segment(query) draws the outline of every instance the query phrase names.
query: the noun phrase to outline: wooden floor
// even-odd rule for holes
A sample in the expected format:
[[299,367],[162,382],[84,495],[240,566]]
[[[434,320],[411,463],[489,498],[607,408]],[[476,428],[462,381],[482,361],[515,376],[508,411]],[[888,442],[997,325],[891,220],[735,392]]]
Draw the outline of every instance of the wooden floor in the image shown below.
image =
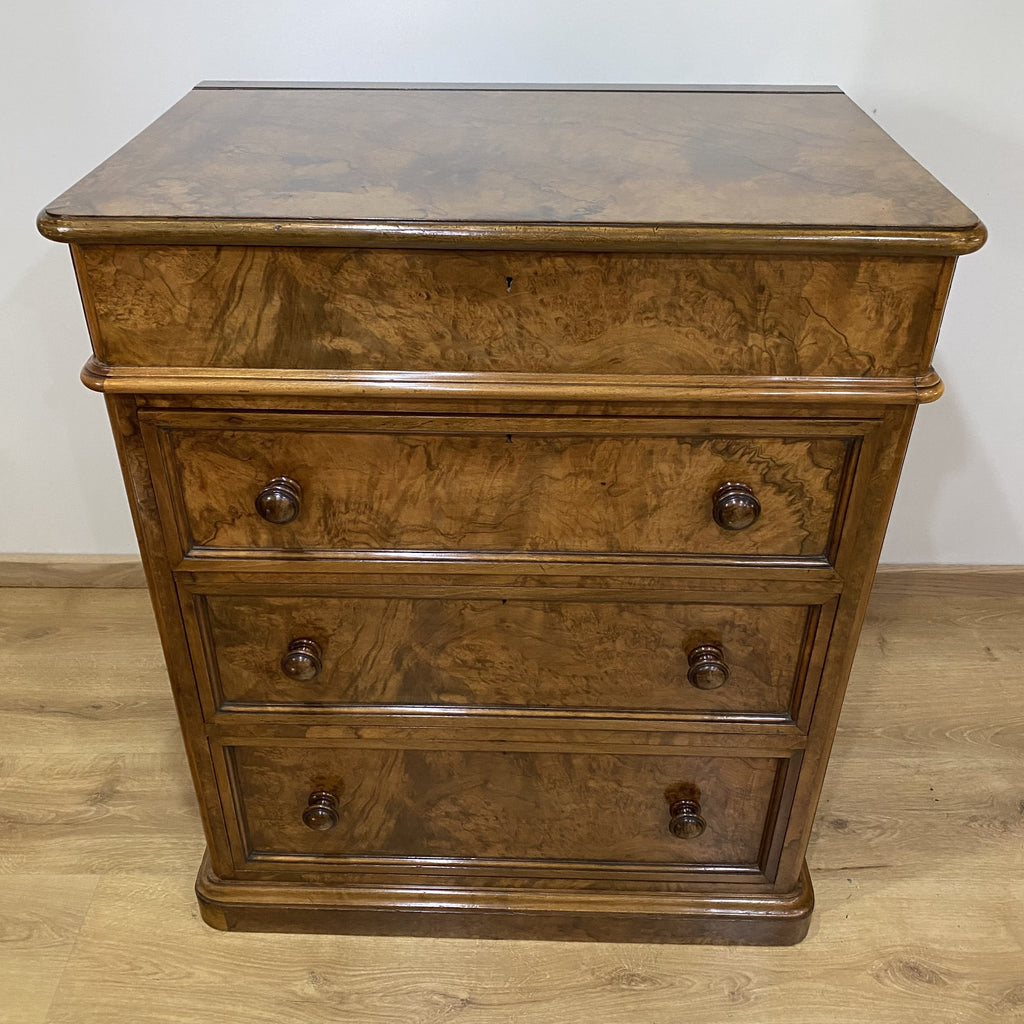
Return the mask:
[[800,946],[774,949],[250,935],[213,932],[199,920],[191,889],[203,846],[146,592],[136,589],[0,588],[0,1022],[164,1022],[397,1022],[590,1024],[680,1022],[992,1023],[1024,1020],[1024,573],[886,573],[877,584],[808,857],[819,900],[809,936]]

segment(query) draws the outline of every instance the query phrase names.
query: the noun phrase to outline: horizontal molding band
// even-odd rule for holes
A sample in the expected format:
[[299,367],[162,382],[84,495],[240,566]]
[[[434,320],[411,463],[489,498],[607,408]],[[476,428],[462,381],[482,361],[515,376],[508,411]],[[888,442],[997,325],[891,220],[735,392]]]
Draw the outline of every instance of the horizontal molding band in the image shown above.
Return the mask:
[[347,885],[341,876],[336,885],[296,881],[253,881],[245,879],[222,879],[213,874],[207,855],[202,864],[196,886],[201,898],[228,903],[240,902],[271,907],[288,906],[349,909],[360,907],[414,911],[434,909],[476,909],[507,912],[568,910],[574,913],[684,914],[688,912],[747,915],[751,910],[766,917],[778,914],[803,913],[809,909],[810,880],[804,864],[797,889],[789,893],[757,893],[744,888],[732,894],[709,890],[646,892],[640,900],[635,892],[605,892],[574,889],[567,893],[539,883],[531,888],[447,885],[434,889],[426,887]]
[[663,883],[712,880],[717,876],[749,876],[756,881],[765,882],[764,874],[756,863],[721,863],[640,861],[571,859],[515,858],[434,857],[301,854],[272,849],[251,851],[246,858],[247,865],[264,865],[271,871],[354,871],[395,875],[407,871],[442,876],[449,873],[458,875],[535,877],[542,880],[549,878],[602,879],[612,875],[613,882],[652,880]]
[[258,368],[109,366],[92,357],[83,368],[80,379],[92,390],[108,393],[211,395],[323,398],[413,398],[421,400],[586,401],[609,403],[624,402],[741,401],[794,401],[833,404],[845,400],[888,405],[934,402],[943,393],[943,384],[934,370],[918,377],[874,378],[727,376],[631,376],[560,374],[509,374],[373,371],[320,371]]
[[39,232],[57,242],[81,244],[111,243],[130,244],[247,245],[553,251],[790,254],[845,254],[958,256],[974,252],[984,244],[988,231],[980,221],[968,226],[917,229],[814,226],[599,224],[416,221],[410,222],[277,220],[250,218],[182,218],[91,216],[65,217],[42,210],[37,219]]
[[[0,554],[0,587],[144,588],[146,583],[141,559],[135,555],[31,554]],[[881,564],[877,571],[874,589],[888,593],[965,593],[1018,595],[1024,585],[1024,565],[923,564]],[[306,574],[290,577],[275,563],[262,562],[258,567],[224,559],[214,566],[201,566],[213,576],[219,571],[229,576],[233,584],[239,578],[252,579],[255,586],[295,584],[309,579]],[[809,598],[821,592],[824,596],[838,590],[838,580],[830,577],[809,583],[802,579],[800,586],[807,589]],[[769,574],[772,579],[787,579],[788,569]],[[742,576],[751,580],[765,575],[763,571]],[[332,567],[313,563],[329,572]],[[754,603],[771,603],[762,597]],[[787,593],[787,600],[798,599]],[[187,568],[197,568],[191,561]],[[700,600],[690,595],[687,600]],[[687,570],[687,578],[694,574]]]

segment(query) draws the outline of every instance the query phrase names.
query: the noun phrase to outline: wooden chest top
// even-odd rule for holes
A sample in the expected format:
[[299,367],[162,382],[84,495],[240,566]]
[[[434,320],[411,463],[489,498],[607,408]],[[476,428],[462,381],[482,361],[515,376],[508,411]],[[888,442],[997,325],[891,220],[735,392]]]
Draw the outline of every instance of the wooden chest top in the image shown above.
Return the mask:
[[48,237],[73,242],[127,242],[597,250],[873,252],[964,254],[982,244],[985,230],[976,217],[838,90],[831,87],[362,86],[322,84],[203,83],[122,149],[46,208],[39,226]]

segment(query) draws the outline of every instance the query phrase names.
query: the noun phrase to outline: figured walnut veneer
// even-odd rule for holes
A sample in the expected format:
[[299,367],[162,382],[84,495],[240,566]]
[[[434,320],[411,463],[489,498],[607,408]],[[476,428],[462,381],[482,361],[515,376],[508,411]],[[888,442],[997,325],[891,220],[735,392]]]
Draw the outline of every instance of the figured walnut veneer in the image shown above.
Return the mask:
[[246,86],[203,85],[40,215],[40,230],[71,245],[94,351],[82,378],[107,397],[209,847],[196,884],[203,919],[219,928],[637,941],[791,943],[804,937],[814,900],[804,857],[868,594],[917,405],[942,393],[930,362],[956,258],[985,241],[980,221],[836,89]]
[[918,337],[927,329],[944,282],[945,259],[695,256],[682,258],[656,254],[432,252],[360,249],[99,246],[82,247],[77,260],[87,280],[98,356],[105,363],[150,366],[276,367],[297,369],[565,373],[812,375],[891,377],[927,372],[930,352],[922,352]]
[[[187,551],[230,549],[279,549],[297,552],[337,550],[439,550],[655,553],[826,557],[853,440],[841,437],[692,437],[686,431],[708,426],[668,420],[633,427],[598,421],[481,420],[397,422],[366,417],[359,421],[335,421],[336,432],[305,429],[310,423],[277,418],[274,431],[165,428],[160,436]],[[763,511],[756,523],[741,531],[725,530],[713,520],[713,497],[724,481],[742,481],[754,491]],[[269,523],[257,513],[255,500],[266,482],[283,475],[301,486],[300,512],[286,523]]]
[[[209,632],[194,644],[197,655],[209,650],[217,702],[222,708],[271,705],[374,705],[623,709],[638,713],[758,714],[789,718],[822,611],[819,606],[670,603],[650,600],[645,590],[623,594],[616,600],[594,595],[527,601],[516,586],[503,597],[480,598],[376,596],[318,597],[263,595],[202,595],[197,611]],[[688,652],[702,643],[720,644],[729,667],[729,681],[722,689],[700,690],[687,682]],[[281,671],[280,662],[294,639],[312,638],[322,652],[322,668],[315,678],[300,682]]]
[[777,237],[805,225],[813,241],[871,249],[910,241],[965,252],[981,243],[978,219],[838,90],[537,87],[438,89],[432,87],[246,88],[210,84],[198,87],[74,188],[49,204],[39,224],[47,235],[71,241],[158,239],[187,244],[249,237],[261,244],[381,244],[400,239],[402,248],[442,240],[442,247],[510,248],[527,238],[531,248],[554,250],[567,238],[597,250],[629,244],[642,251],[716,238],[729,244],[733,227],[746,249],[768,226]]
[[[515,865],[500,862],[536,858],[538,848],[557,871],[564,861],[582,861],[584,870],[616,863],[620,870],[642,871],[649,864],[671,865],[674,875],[684,875],[698,865],[758,873],[779,766],[775,759],[520,752],[506,749],[453,750],[375,749],[368,744],[355,748],[294,747],[276,748],[237,746],[229,752],[236,794],[246,813],[241,824],[246,862],[281,859],[296,869],[313,866],[320,870],[357,859],[360,869],[402,870],[401,858],[466,860],[465,868],[494,875]],[[680,783],[698,788],[709,827],[704,836],[690,844],[669,831],[671,790]],[[311,788],[337,795],[339,822],[336,830],[312,830],[300,818]]]

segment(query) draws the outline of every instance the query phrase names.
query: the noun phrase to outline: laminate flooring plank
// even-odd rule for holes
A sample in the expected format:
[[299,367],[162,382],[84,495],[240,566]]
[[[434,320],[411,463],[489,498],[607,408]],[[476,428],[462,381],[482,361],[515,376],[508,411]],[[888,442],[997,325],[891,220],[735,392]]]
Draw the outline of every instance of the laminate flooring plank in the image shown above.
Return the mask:
[[879,863],[877,853],[884,845],[893,855],[892,870],[910,869],[948,859],[969,859],[1000,851],[1004,878],[1024,898],[1024,596],[965,594],[957,587],[948,595],[875,592],[865,623],[815,825],[814,855],[825,864]]
[[67,874],[148,873],[161,874],[181,868],[183,863],[198,865],[204,846],[202,829],[183,751],[175,756],[113,753],[77,756],[61,754],[0,756],[0,881],[4,874],[37,872],[49,876]]
[[144,751],[166,753],[182,750],[164,663],[148,591],[135,589],[55,588],[0,588],[0,752]]
[[56,878],[28,874],[0,876],[0,1024],[43,1024],[52,999],[98,882],[95,876],[67,875]]
[[827,871],[818,882],[823,909],[803,945],[777,949],[269,935],[213,932],[199,921],[185,876],[103,878],[77,949],[55,997],[48,1021],[81,1024],[215,1020],[224,1024],[271,1024],[288,1021],[384,1024],[519,1022],[523,1024],[615,1024],[738,1021],[764,1024],[821,1021],[864,1022],[945,1021],[978,1024],[1024,1019],[1024,990],[1019,950],[1005,934],[983,945],[957,923],[962,905],[977,887],[966,877],[960,893],[935,904],[936,893],[916,880],[887,882],[884,872],[854,879]]
[[[0,751],[0,936],[4,936],[0,979],[37,999],[32,1006],[7,998],[0,1006],[26,1007],[22,1020],[62,1022],[368,1022],[514,1022],[520,1024],[740,1022],[754,1024],[1016,1024],[1024,1018],[1024,595],[1001,573],[990,590],[960,573],[944,591],[941,574],[892,587],[882,579],[870,607],[808,855],[818,897],[808,939],[793,948],[769,948],[547,943],[219,933],[201,923],[191,889],[203,841],[145,593],[104,602],[68,597],[69,589],[38,591],[21,611],[0,600],[3,635],[0,710],[21,716],[17,727],[6,726]],[[47,720],[67,694],[52,694],[45,660],[31,647],[48,637],[67,638],[65,688],[79,701],[109,700],[100,719],[70,712],[57,728]],[[143,670],[117,673],[135,653]],[[74,677],[75,650],[91,654]],[[38,712],[29,705],[37,687],[46,695]],[[51,989],[16,980],[49,977]],[[80,902],[59,895],[79,883]]]

